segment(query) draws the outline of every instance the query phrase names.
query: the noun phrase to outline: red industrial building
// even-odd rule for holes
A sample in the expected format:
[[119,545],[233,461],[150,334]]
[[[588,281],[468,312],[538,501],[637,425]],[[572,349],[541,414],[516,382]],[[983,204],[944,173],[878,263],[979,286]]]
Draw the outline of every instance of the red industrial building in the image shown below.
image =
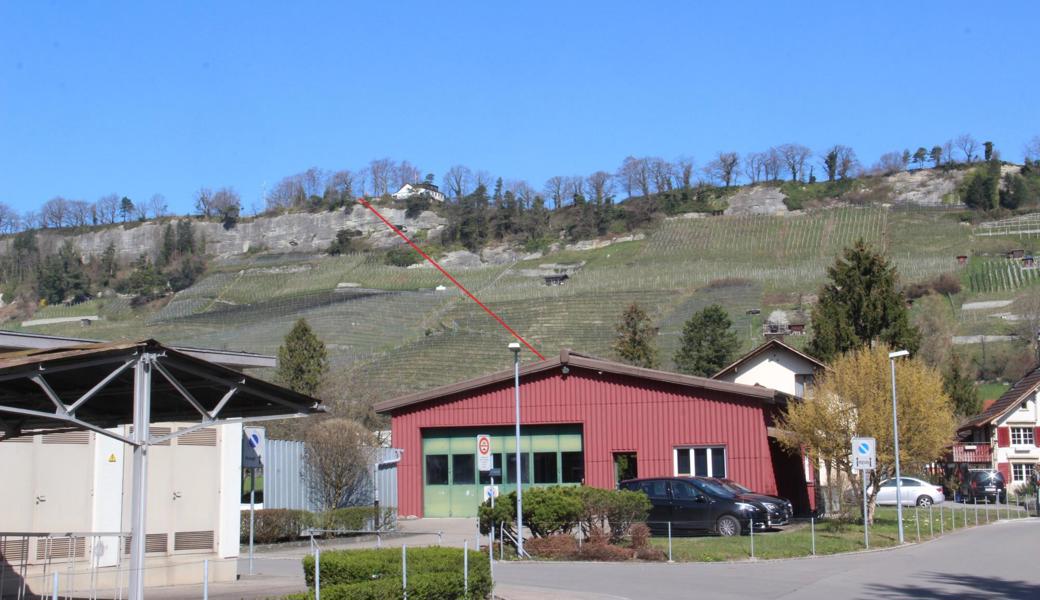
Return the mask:
[[[787,497],[803,515],[814,509],[812,471],[804,457],[788,454],[775,442],[774,422],[789,397],[772,389],[635,367],[562,350],[559,356],[520,367],[522,481],[527,485],[584,484],[613,489],[619,478],[683,475],[730,477],[759,492]],[[515,490],[514,373],[509,370],[377,403],[376,411],[391,415],[393,444],[405,451],[398,467],[399,514],[403,516],[473,516],[490,480],[476,469],[476,435],[491,434],[494,465],[502,468],[501,494]]]

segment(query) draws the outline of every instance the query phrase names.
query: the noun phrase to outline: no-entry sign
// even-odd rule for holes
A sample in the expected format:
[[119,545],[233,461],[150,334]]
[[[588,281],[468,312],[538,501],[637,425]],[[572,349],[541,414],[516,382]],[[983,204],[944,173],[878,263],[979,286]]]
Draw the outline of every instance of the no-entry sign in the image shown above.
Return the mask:
[[480,433],[477,437],[478,470],[482,472],[486,472],[491,470],[493,466],[491,447],[491,439],[490,435]]

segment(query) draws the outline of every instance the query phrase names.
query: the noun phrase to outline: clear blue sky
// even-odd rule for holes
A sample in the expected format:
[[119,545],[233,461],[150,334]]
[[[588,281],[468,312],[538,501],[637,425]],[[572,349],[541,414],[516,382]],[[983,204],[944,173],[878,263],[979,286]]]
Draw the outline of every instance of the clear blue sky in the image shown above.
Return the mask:
[[355,169],[380,156],[409,160],[440,177],[451,164],[463,164],[508,178],[526,179],[540,189],[546,177],[614,169],[626,155],[691,156],[702,166],[717,150],[753,151],[784,142],[800,142],[816,150],[837,142],[853,146],[867,165],[885,151],[933,145],[965,132],[994,141],[1006,158],[1019,160],[1024,142],[1040,132],[1040,46],[1036,34],[1038,3],[889,2],[756,3],[688,2],[327,2],[14,2],[0,2],[0,200],[23,212],[54,196],[92,200],[112,191],[138,200],[163,192],[175,212],[187,212],[194,189],[232,185],[242,194],[245,207],[262,204],[262,187],[311,166]]

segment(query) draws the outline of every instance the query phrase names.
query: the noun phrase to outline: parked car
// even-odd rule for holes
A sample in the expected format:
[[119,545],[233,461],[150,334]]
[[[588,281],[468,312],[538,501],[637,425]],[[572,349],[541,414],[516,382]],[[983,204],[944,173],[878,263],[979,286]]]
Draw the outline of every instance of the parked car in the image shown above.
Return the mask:
[[781,526],[789,524],[793,514],[793,507],[791,502],[785,498],[757,493],[733,480],[725,478],[713,478],[713,480],[723,487],[737,495],[740,500],[757,502],[766,508],[769,514],[769,526]]
[[[915,478],[901,477],[902,492],[901,497],[903,506],[914,505],[925,507],[943,502],[945,498],[942,486],[934,484]],[[896,505],[897,486],[895,477],[882,481],[876,500],[877,505]]]
[[652,531],[659,534],[667,531],[669,522],[673,532],[705,531],[724,536],[734,536],[749,532],[752,524],[759,530],[769,527],[769,513],[760,502],[739,499],[737,495],[709,478],[689,477],[627,479],[619,484],[619,488],[635,491],[643,491],[649,497],[652,507],[647,522]]
[[960,487],[960,495],[963,502],[973,503],[979,500],[986,502],[994,501],[999,502],[1006,499],[1006,485],[1003,474],[993,469],[970,469]]

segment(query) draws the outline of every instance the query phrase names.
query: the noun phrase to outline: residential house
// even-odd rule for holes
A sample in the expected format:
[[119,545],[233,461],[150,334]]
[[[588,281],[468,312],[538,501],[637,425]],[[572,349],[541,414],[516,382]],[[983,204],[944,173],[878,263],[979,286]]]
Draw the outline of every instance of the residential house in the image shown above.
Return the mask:
[[418,196],[425,196],[432,200],[440,202],[444,202],[446,198],[436,185],[428,182],[415,183],[405,184],[396,192],[391,196],[397,200],[406,200]]

